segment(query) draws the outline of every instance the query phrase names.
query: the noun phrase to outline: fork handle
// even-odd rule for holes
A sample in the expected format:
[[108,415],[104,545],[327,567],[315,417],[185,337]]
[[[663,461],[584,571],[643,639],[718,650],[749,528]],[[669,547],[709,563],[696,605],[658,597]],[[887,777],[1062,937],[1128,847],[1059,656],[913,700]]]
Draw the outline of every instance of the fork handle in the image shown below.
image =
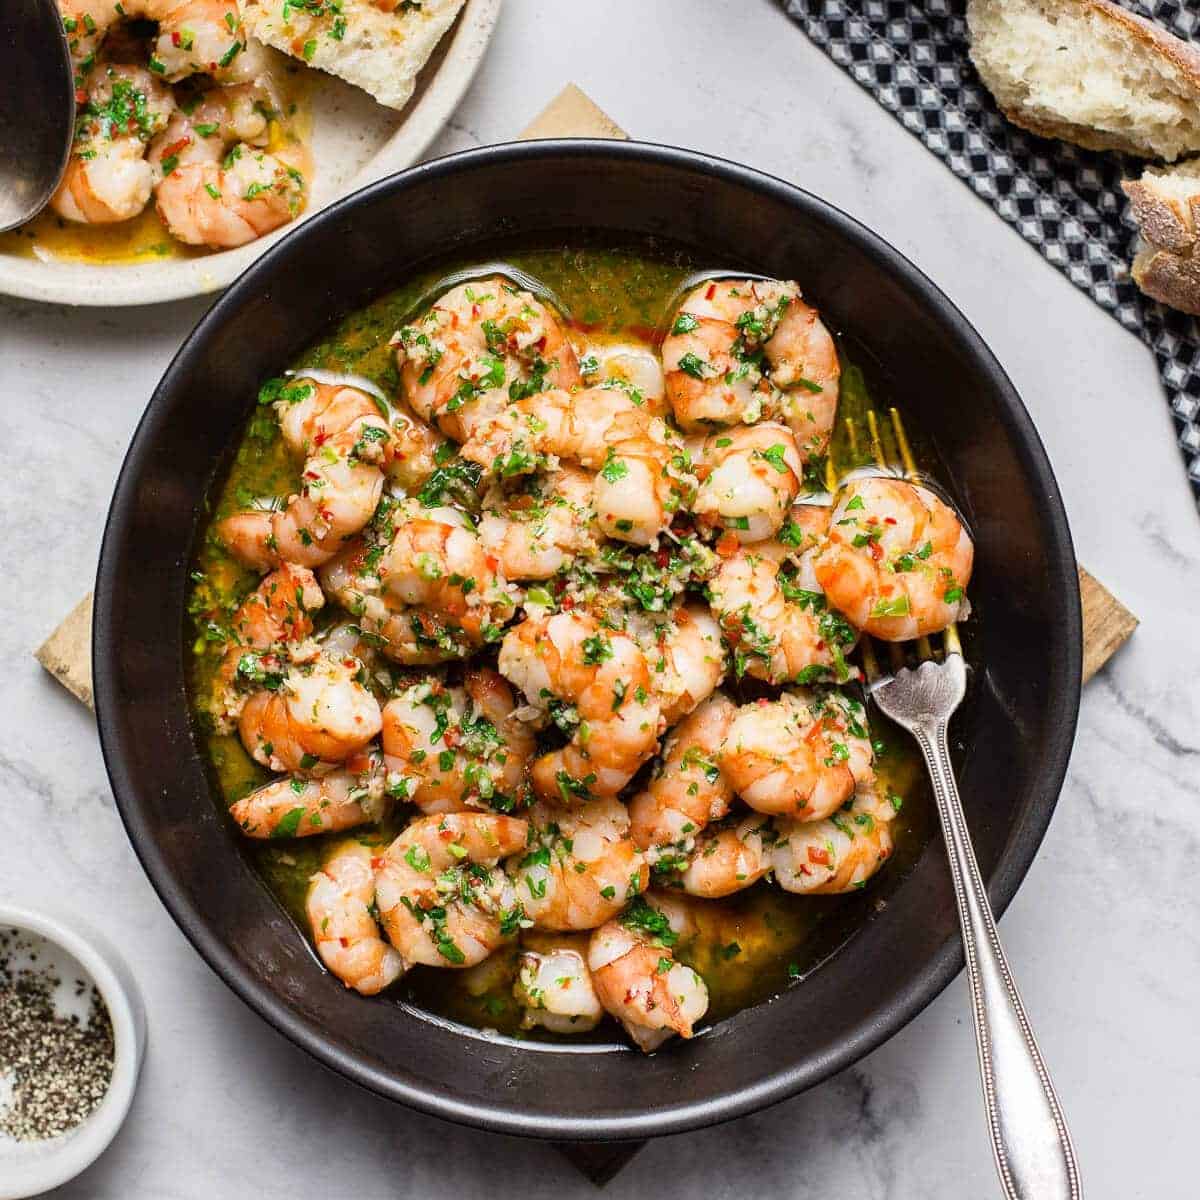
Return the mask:
[[962,932],[984,1097],[995,1160],[1006,1200],[1081,1200],[1082,1192],[1076,1159],[1066,1122],[1003,951],[972,846],[949,755],[946,720],[914,729],[928,766],[946,844]]

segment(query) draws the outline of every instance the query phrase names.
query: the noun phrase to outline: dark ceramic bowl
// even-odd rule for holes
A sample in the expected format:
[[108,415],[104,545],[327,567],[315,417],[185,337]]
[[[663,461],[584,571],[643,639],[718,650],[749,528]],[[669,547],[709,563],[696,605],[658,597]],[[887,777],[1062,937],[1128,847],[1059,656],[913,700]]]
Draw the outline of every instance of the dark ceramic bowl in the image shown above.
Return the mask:
[[779,180],[697,154],[637,143],[559,141],[491,147],[427,163],[360,192],[314,218],[264,255],[211,309],[177,355],[147,407],[120,476],[105,533],[95,596],[94,669],[100,733],[110,779],[132,843],[168,910],[210,965],[256,1011],[320,1061],[380,1094],[436,1115],[497,1131],[563,1140],[632,1139],[684,1130],[746,1114],[817,1083],[867,1053],[918,1013],[960,969],[962,957],[948,872],[939,838],[929,842],[909,872],[881,876],[857,932],[799,987],[650,1058],[617,1047],[552,1045],[491,1039],[400,1004],[362,999],[322,971],[297,930],[238,853],[233,825],[217,810],[189,720],[184,677],[184,602],[188,559],[207,490],[246,418],[258,385],[343,315],[405,279],[419,264],[516,234],[570,240],[584,230],[661,237],[697,248],[706,263],[737,263],[773,276],[798,278],[834,326],[851,332],[893,381],[915,423],[932,435],[946,487],[972,524],[977,540],[977,697],[956,728],[962,794],[993,905],[1003,912],[1034,857],[1057,800],[1077,722],[1082,630],[1075,562],[1059,490],[1038,437],[1009,380],[980,338],[943,294],[893,248],[828,204]]

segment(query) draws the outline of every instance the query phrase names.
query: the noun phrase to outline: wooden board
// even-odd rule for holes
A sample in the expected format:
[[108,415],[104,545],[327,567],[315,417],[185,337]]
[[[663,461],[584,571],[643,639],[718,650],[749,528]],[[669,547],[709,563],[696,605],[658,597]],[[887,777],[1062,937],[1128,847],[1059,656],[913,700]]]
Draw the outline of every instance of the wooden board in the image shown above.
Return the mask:
[[[1135,631],[1139,620],[1081,566],[1079,571],[1083,619],[1084,653],[1083,682],[1089,680]],[[91,597],[89,593],[36,652],[37,661],[88,707],[93,706],[91,664]],[[567,137],[627,138],[627,134],[574,84],[569,84],[519,135],[522,140]]]

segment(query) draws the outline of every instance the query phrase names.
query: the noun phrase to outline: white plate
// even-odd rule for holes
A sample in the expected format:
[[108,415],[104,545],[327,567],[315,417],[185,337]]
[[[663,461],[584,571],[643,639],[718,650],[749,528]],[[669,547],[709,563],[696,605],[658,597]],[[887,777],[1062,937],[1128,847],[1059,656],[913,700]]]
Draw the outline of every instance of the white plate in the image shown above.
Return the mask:
[[243,247],[202,257],[120,265],[43,261],[0,252],[0,292],[31,299],[86,306],[126,306],[170,301],[216,291],[228,285],[275,241],[338,198],[415,163],[453,113],[477,71],[496,24],[502,0],[469,0],[421,73],[412,100],[399,114],[379,105],[363,92],[322,73],[314,73],[312,150],[316,171],[310,205],[298,220]]

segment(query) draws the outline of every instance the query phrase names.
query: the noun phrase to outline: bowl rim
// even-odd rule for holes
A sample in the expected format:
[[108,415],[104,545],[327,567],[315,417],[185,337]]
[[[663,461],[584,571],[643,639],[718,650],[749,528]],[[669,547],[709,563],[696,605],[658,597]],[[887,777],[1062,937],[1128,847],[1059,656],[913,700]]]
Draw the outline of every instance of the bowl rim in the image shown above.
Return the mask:
[[445,181],[493,162],[531,165],[563,155],[614,163],[648,162],[732,183],[837,226],[839,233],[905,283],[994,387],[1004,408],[1023,464],[1035,484],[1050,536],[1046,549],[1051,586],[1062,599],[1063,647],[1055,672],[1063,682],[1065,703],[1049,736],[1036,788],[1041,797],[1012,835],[987,884],[997,919],[1003,914],[1033,861],[1056,807],[1070,757],[1078,716],[1082,659],[1082,625],[1075,556],[1062,497],[1042,441],[1013,384],[985,342],[952,301],[918,267],[873,231],[830,203],[786,181],[732,161],[682,148],[646,142],[567,138],[501,144],[463,151],[422,163],[351,194],[314,216],[255,261],[203,316],[172,359],[138,423],[118,477],[105,527],[97,572],[93,626],[93,665],[97,718],[104,761],[117,806],[138,859],[167,910],[206,962],[249,1007],[318,1061],[373,1092],[434,1116],[497,1133],[565,1141],[621,1141],[683,1132],[726,1121],[777,1103],[826,1079],[866,1055],[906,1025],[946,987],[964,963],[961,941],[952,935],[912,983],[819,1062],[767,1071],[757,1083],[709,1100],[671,1101],[662,1107],[629,1114],[554,1118],[512,1110],[501,1102],[467,1102],[400,1079],[361,1060],[255,980],[181,892],[137,802],[138,788],[122,761],[112,635],[116,587],[114,547],[137,502],[137,486],[151,449],[144,435],[152,415],[185,372],[187,362],[237,308],[245,294],[266,291],[276,267],[305,238],[348,219],[355,210],[431,180]]

